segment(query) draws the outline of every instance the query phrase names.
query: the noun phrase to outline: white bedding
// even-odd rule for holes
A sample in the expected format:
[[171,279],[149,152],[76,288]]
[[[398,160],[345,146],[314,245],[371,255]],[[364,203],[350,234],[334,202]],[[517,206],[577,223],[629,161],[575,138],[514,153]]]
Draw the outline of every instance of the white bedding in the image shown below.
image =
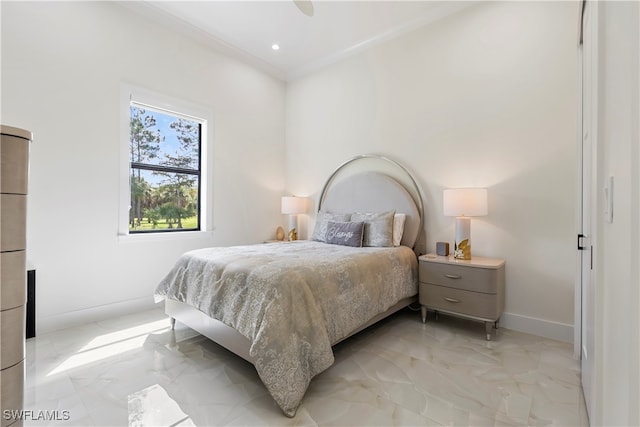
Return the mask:
[[334,245],[312,241],[201,249],[185,253],[155,290],[156,301],[168,298],[186,303],[235,329],[251,341],[250,354],[260,377],[274,399],[287,416],[293,416],[312,378],[330,366],[334,361],[331,345],[345,337],[372,318],[403,299],[417,294],[417,261],[414,252],[406,246],[387,248],[358,248]]

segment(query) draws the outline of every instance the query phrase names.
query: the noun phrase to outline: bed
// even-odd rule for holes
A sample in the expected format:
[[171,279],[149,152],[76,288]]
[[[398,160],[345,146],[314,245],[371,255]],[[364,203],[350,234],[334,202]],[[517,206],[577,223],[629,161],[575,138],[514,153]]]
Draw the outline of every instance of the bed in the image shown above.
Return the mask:
[[[351,159],[339,166],[329,178],[320,193],[317,218],[312,240],[202,249],[185,253],[158,286],[154,295],[157,301],[165,300],[165,311],[173,323],[177,320],[254,364],[263,383],[285,415],[293,418],[312,378],[334,364],[332,346],[416,301],[418,282],[416,244],[423,229],[423,207],[420,189],[407,169],[385,156],[362,155]],[[395,229],[390,238],[389,225]]]

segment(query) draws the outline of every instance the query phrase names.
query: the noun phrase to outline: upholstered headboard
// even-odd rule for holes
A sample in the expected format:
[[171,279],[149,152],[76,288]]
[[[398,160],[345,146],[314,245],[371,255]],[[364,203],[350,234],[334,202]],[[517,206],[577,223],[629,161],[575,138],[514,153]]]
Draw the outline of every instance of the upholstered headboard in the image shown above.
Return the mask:
[[[382,212],[393,210],[406,215],[404,231],[401,244],[414,249],[423,225],[423,205],[420,189],[408,170],[398,163],[386,157],[375,155],[361,155],[349,160],[338,167],[325,184],[320,196],[318,210],[337,213],[370,212]],[[399,180],[392,176],[391,171],[378,171],[385,169],[374,165],[372,172],[372,164],[383,163],[400,172],[408,183],[401,184]],[[367,161],[366,169],[353,167],[356,162],[363,163]],[[346,172],[346,166],[351,166],[353,171]]]

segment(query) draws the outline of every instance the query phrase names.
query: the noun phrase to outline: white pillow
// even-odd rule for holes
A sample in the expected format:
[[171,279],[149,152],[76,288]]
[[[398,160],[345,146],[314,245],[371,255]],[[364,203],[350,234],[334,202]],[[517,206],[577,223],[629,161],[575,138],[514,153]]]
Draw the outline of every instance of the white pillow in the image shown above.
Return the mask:
[[406,218],[406,214],[401,213],[397,213],[394,215],[393,226],[393,246],[400,246],[403,235],[404,230],[404,226]]

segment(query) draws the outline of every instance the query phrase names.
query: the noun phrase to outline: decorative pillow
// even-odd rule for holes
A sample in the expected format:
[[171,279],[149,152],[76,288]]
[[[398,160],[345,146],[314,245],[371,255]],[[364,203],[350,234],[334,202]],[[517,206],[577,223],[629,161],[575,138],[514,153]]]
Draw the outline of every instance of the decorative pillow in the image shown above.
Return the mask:
[[311,239],[316,241],[325,242],[326,238],[327,227],[328,221],[345,222],[349,221],[351,214],[339,214],[324,212],[321,211],[317,214],[315,227]]
[[397,213],[394,215],[393,228],[393,246],[400,246],[403,235],[404,230],[404,226],[406,218],[406,214],[401,213]]
[[395,211],[387,211],[389,212],[377,213],[355,213],[351,215],[351,222],[364,221],[365,225],[364,226],[363,246],[376,247],[388,247],[393,246],[393,222]]
[[364,227],[364,222],[342,222],[328,221],[327,226],[326,239],[326,243],[335,244],[346,246],[358,247],[362,246]]

